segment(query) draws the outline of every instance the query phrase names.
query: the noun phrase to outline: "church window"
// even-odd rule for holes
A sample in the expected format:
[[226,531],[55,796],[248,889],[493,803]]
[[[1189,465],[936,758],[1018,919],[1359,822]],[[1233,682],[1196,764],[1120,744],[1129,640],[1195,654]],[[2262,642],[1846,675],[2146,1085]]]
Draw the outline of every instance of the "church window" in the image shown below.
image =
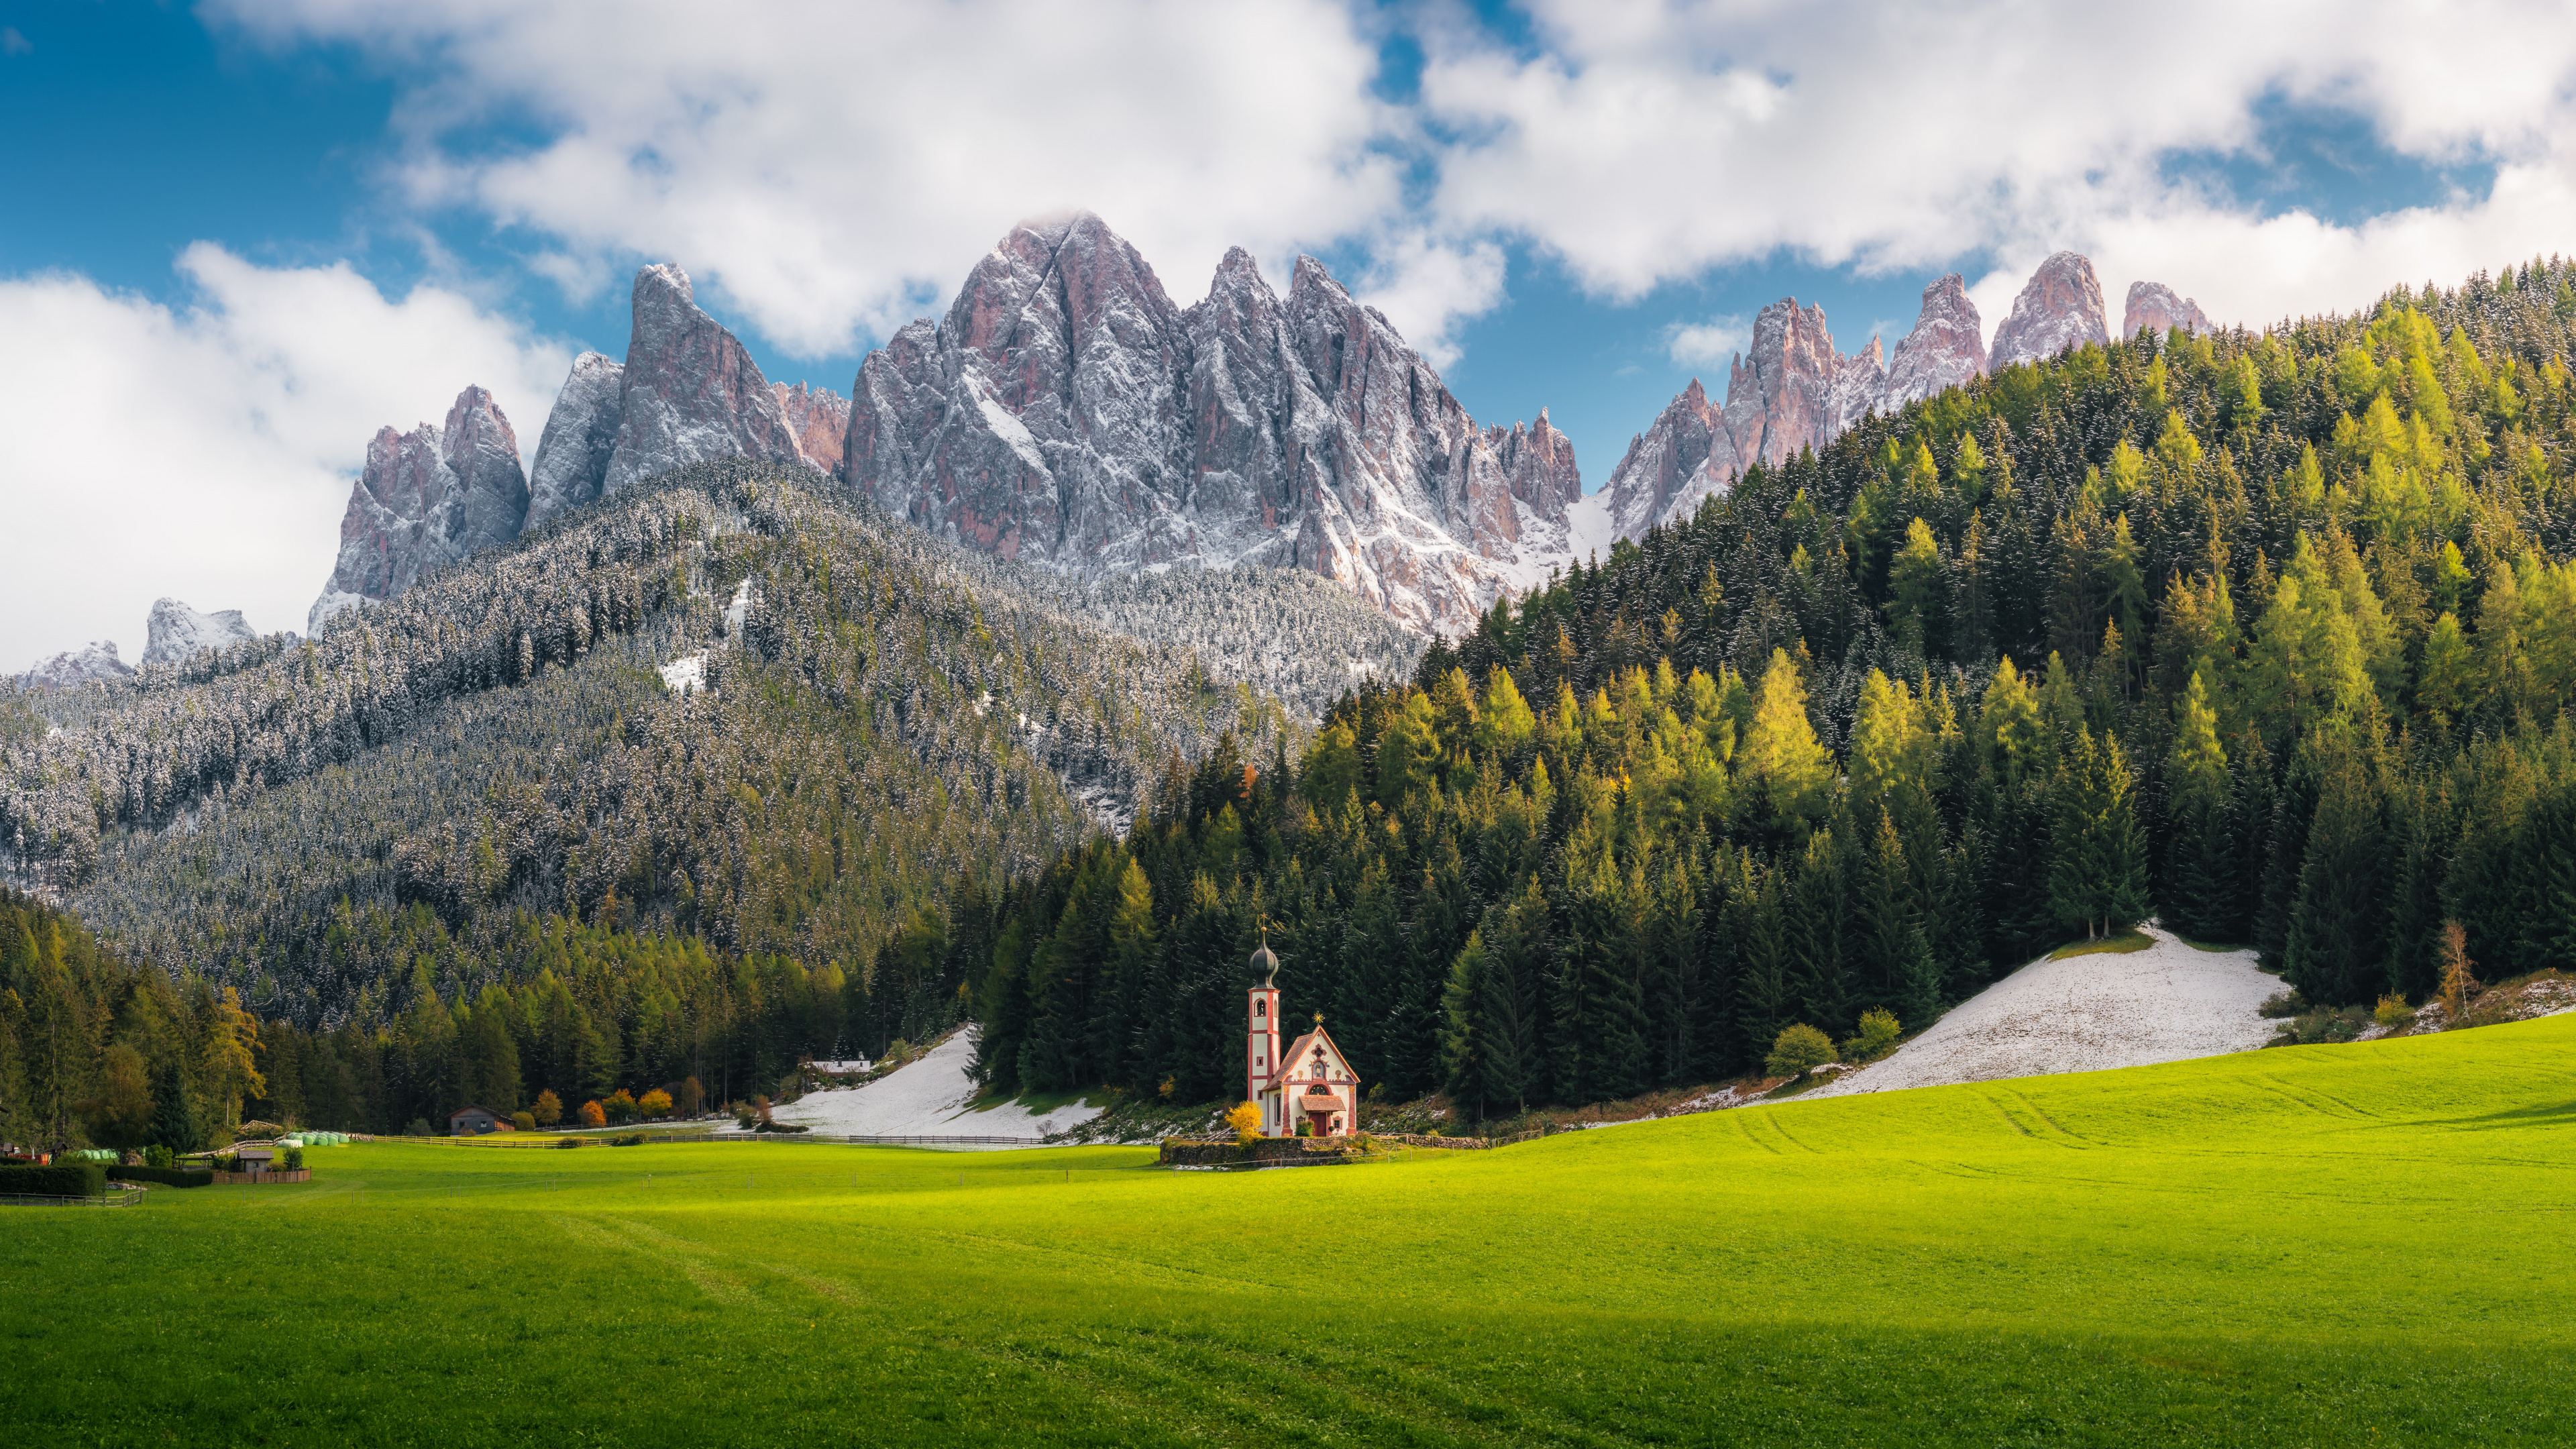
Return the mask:
[[1266,1016],[1266,1001],[1257,1001],[1255,1004],[1255,1017]]

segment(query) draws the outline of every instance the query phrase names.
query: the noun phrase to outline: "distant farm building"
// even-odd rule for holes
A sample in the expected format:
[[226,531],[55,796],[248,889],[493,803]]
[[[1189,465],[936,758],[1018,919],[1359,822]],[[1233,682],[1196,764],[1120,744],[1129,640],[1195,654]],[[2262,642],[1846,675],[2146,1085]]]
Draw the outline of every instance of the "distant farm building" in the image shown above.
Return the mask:
[[450,1114],[450,1136],[461,1136],[516,1131],[516,1126],[508,1115],[484,1106],[470,1105]]

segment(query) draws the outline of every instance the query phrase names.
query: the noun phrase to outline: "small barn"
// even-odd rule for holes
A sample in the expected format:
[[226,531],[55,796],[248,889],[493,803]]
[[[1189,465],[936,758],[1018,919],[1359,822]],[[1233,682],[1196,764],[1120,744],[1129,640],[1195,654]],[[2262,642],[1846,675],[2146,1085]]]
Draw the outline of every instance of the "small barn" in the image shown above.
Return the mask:
[[247,1147],[239,1150],[235,1155],[239,1175],[249,1181],[256,1182],[268,1176],[274,1165],[274,1154],[272,1149],[264,1147]]
[[461,1136],[516,1131],[515,1125],[508,1115],[485,1106],[469,1105],[450,1113],[450,1136]]

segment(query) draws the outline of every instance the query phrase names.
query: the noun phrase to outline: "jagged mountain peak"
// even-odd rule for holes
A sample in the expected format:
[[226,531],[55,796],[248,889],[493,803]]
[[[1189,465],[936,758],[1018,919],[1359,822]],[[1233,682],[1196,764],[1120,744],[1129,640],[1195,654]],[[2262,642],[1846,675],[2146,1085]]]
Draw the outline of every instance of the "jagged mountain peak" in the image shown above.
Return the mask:
[[2042,262],[2017,298],[2007,319],[1997,328],[1988,363],[1989,371],[2000,371],[2007,366],[2051,357],[2067,349],[2089,343],[2106,346],[2109,340],[2100,285],[2090,259],[2071,251],[2059,251]]
[[147,619],[147,645],[141,660],[144,665],[183,663],[205,649],[218,649],[258,637],[239,609],[203,613],[174,598],[164,597],[153,603]]
[[1890,411],[1986,373],[1986,358],[1981,319],[1960,274],[1950,273],[1925,286],[1916,325],[1898,345],[1890,365],[1882,411]]
[[514,430],[488,390],[470,384],[457,395],[442,424],[418,423],[409,433],[383,426],[371,441],[342,523],[340,547],[332,575],[307,617],[308,634],[341,610],[397,596],[423,573],[492,544],[515,538],[524,526],[531,498],[520,464]]
[[2131,284],[2126,297],[2122,334],[2123,338],[2134,338],[2143,329],[2160,336],[2177,327],[2196,335],[2214,330],[2210,321],[2194,300],[2178,296],[2170,287],[2158,282],[2136,281]]

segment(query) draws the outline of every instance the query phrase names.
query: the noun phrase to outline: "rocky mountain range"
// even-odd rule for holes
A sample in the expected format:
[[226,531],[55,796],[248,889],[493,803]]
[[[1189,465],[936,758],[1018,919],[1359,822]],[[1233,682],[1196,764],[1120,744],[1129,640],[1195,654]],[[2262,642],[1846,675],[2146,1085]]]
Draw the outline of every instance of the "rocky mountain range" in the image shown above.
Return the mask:
[[20,687],[34,689],[67,689],[93,682],[112,682],[133,677],[137,670],[122,661],[116,644],[111,639],[90,642],[78,650],[64,651],[39,661],[29,669],[15,676],[13,682]]
[[1396,617],[1424,628],[1463,628],[1504,587],[1533,582],[1568,551],[1566,509],[1582,492],[1571,443],[1541,415],[1534,427],[1481,428],[1382,314],[1357,302],[1314,258],[1298,259],[1283,299],[1241,248],[1227,253],[1203,301],[1177,307],[1150,266],[1099,218],[1088,213],[1018,226],[971,273],[943,319],[914,321],[864,361],[854,382],[843,481],[932,532],[1005,557],[1088,573],[1246,563],[1304,568],[1340,583]]
[[827,474],[837,465],[847,405],[827,390],[773,387],[737,339],[695,304],[690,279],[677,265],[656,264],[638,271],[632,294],[632,333],[623,365],[594,352],[578,356],[548,418],[531,466],[522,473],[515,432],[487,391],[472,385],[459,395],[442,426],[378,431],[344,517],[339,560],[307,620],[310,633],[341,609],[397,596],[422,574],[641,479],[693,462],[732,457],[798,462]]
[[[147,619],[147,642],[140,665],[181,664],[207,649],[220,649],[260,637],[238,609],[203,613],[176,599],[165,597],[154,602]],[[124,663],[113,640],[101,640],[45,658],[11,680],[22,688],[65,689],[93,682],[113,682],[134,677],[139,667]]]
[[[1542,410],[1533,425],[1480,426],[1382,314],[1358,301],[1315,259],[1299,257],[1283,296],[1241,248],[1224,257],[1201,301],[1176,305],[1149,263],[1095,215],[1083,213],[1020,224],[973,268],[943,317],[915,320],[862,360],[847,400],[825,388],[769,383],[738,340],[696,304],[689,278],[676,264],[645,266],[634,278],[632,337],[623,363],[589,352],[575,360],[523,478],[509,422],[480,387],[460,393],[444,425],[376,435],[344,521],[339,561],[307,627],[354,603],[392,598],[422,573],[670,467],[726,457],[802,463],[933,533],[982,552],[1087,577],[1187,566],[1274,565],[1316,572],[1419,630],[1460,630],[1507,588],[1527,588],[1569,558],[1683,513],[1751,467],[1824,446],[1854,424],[2003,367],[2109,337],[2099,283],[2089,259],[2062,251],[2040,265],[1988,345],[1963,279],[1953,273],[1925,287],[1918,322],[1887,358],[1876,338],[1854,355],[1838,352],[1822,309],[1785,299],[1762,309],[1716,403],[1695,379],[1632,444],[1596,500],[1585,500],[1573,446]],[[2208,328],[2198,306],[2156,282],[2131,287],[2125,326]]]
[[[2089,258],[2063,251],[2044,260],[2019,295],[1988,349],[1982,342],[1982,320],[1959,274],[1944,276],[1925,288],[1917,322],[1882,369],[1878,338],[1856,355],[1837,352],[1822,309],[1785,298],[1760,310],[1748,350],[1732,360],[1724,405],[1713,404],[1696,378],[1631,445],[1603,488],[1611,527],[1617,537],[1636,538],[1658,523],[1690,512],[1707,495],[1724,490],[1756,462],[1775,466],[1809,447],[1820,448],[1872,411],[1885,413],[2004,367],[2053,355],[2073,346],[2108,343],[2101,290]],[[2195,305],[2159,283],[2139,282],[2129,290],[2127,336],[2140,325],[2208,330],[2211,324]]]

